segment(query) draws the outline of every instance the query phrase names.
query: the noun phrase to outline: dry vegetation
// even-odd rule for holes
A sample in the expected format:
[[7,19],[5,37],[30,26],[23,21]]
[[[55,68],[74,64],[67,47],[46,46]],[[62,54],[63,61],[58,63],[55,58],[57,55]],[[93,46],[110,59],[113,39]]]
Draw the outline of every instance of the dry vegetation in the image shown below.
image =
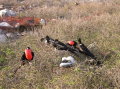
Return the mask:
[[[34,0],[29,3],[38,3],[40,7],[33,8],[32,10],[28,10],[20,14],[30,16],[34,16],[47,19],[48,21],[47,25],[42,27],[44,29],[38,29],[40,33],[34,32],[36,33],[29,32],[24,36],[19,39],[6,44],[1,44],[0,49],[1,53],[0,54],[0,89],[120,89],[120,0],[112,0],[101,2],[85,2],[87,3],[80,2],[77,6],[72,2],[66,2],[63,0]],[[98,58],[98,60],[104,61],[101,67],[92,66],[86,65],[83,63],[86,58],[83,54],[80,59],[74,56],[78,62],[76,66],[72,68],[66,69],[62,69],[58,67],[62,57],[72,55],[66,52],[55,50],[55,49],[40,42],[40,39],[47,35],[51,36],[52,38],[56,38],[63,42],[67,42],[69,40],[75,40],[79,37],[81,37],[83,41],[87,46],[92,43],[95,43],[95,46],[90,49]],[[28,65],[23,66],[14,76],[13,72],[20,64],[20,58],[24,50],[27,46],[31,47],[35,53],[35,57],[32,63],[32,66]],[[57,19],[54,21],[50,20],[52,19]],[[27,3],[31,0],[26,0]],[[65,17],[61,19],[60,16]]]

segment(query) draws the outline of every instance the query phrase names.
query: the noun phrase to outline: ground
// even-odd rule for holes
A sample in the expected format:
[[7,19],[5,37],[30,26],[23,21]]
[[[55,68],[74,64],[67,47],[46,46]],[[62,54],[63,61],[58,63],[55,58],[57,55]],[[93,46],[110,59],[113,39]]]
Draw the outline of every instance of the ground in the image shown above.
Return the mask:
[[[40,0],[40,1],[35,0],[30,2],[33,3],[39,2],[37,7],[32,8],[20,13],[20,16],[34,16],[46,19],[47,23],[42,29],[38,28],[36,32],[32,32],[22,33],[25,35],[18,39],[4,44],[0,44],[0,72],[0,89],[120,89],[120,73],[119,69],[120,65],[120,27],[120,0],[112,0],[101,2],[77,2],[80,4],[76,5],[74,1],[68,2],[61,0],[48,0],[44,1]],[[56,50],[51,46],[46,45],[39,40],[44,36],[48,35],[53,38],[61,41],[65,43],[70,40],[76,40],[80,37],[83,43],[87,46],[94,43],[94,46],[90,50],[96,55],[98,60],[102,61],[102,66],[91,66],[84,63],[86,56],[82,55],[81,54],[81,58],[76,57],[76,56],[64,51],[60,51]],[[20,65],[20,59],[24,49],[29,46],[35,53],[35,57],[31,65],[27,64],[23,66],[14,74],[14,72]],[[62,57],[66,56],[70,56],[70,55],[74,57],[77,61],[77,63],[74,67],[70,68],[59,68],[59,64]],[[15,1],[11,3],[16,3]],[[29,2],[28,0],[25,2]]]

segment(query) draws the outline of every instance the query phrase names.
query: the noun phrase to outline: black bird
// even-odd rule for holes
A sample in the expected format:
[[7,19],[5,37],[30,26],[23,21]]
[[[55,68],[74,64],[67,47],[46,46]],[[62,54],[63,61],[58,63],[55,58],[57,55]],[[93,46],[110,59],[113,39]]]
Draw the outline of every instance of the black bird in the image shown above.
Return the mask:
[[93,53],[91,53],[89,49],[82,43],[80,37],[78,40],[80,52],[92,58],[92,59],[96,59],[96,58]]

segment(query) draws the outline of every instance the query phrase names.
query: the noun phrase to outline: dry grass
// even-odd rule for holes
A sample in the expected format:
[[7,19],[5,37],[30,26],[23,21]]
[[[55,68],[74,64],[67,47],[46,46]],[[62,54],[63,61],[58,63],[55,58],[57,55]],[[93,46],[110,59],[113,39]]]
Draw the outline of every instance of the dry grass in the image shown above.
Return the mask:
[[[44,29],[38,29],[40,33],[34,32],[36,33],[29,32],[24,36],[17,40],[8,44],[1,44],[1,50],[6,52],[8,54],[6,58],[8,63],[0,70],[0,89],[119,89],[120,87],[119,69],[120,65],[119,59],[120,59],[120,22],[120,5],[119,7],[120,2],[119,0],[115,0],[107,2],[93,2],[85,3],[81,2],[78,6],[74,5],[73,2],[65,2],[62,0],[55,0],[57,1],[50,0],[45,1],[39,0],[40,6],[26,11],[26,14],[22,13],[24,15],[30,16],[34,16],[47,19],[48,21],[47,25],[42,27]],[[97,44],[93,48],[89,49],[98,57],[98,60],[104,61],[103,66],[99,68],[95,66],[89,66],[81,63],[87,58],[83,55],[81,55],[81,58],[78,58],[73,55],[79,63],[75,67],[68,69],[62,69],[58,67],[62,57],[70,55],[72,54],[62,51],[55,51],[55,49],[40,42],[40,39],[47,35],[51,36],[52,38],[56,38],[63,42],[67,42],[69,40],[75,40],[79,37],[81,37],[83,42],[88,46],[90,44],[95,42]],[[28,65],[23,66],[14,76],[13,72],[20,64],[20,58],[24,50],[27,46],[31,47],[35,53],[35,58],[32,63],[32,66]],[[110,51],[115,52],[110,54],[105,58],[103,58],[106,53]],[[32,3],[35,3],[39,1],[33,0]],[[61,19],[58,17],[62,16],[65,18]],[[51,19],[56,19],[56,21],[52,21]]]

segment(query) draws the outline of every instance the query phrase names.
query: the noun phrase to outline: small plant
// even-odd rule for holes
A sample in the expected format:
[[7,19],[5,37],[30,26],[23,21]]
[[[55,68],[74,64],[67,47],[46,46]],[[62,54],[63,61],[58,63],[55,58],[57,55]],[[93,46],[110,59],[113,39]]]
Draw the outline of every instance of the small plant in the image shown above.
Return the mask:
[[0,89],[4,89],[1,85],[0,88]]

